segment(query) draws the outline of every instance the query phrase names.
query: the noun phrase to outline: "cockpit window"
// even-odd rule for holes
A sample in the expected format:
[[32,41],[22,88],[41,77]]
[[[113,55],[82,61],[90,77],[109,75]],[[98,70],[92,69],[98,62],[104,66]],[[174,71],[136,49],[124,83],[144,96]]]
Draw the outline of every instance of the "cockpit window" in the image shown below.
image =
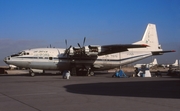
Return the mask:
[[20,52],[17,54],[10,55],[12,56],[10,57],[20,56],[24,55],[25,52],[23,51],[21,52]]
[[19,52],[19,56],[20,56],[24,55],[25,52],[23,51],[21,52]]
[[12,57],[19,56],[19,54],[14,54],[12,55],[10,56]]

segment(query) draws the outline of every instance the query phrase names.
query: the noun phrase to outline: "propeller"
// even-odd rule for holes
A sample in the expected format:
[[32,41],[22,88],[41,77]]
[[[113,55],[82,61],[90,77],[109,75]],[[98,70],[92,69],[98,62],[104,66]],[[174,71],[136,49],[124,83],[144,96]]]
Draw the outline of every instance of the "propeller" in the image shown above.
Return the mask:
[[64,51],[64,56],[68,54],[70,52],[70,48],[73,46],[70,45],[68,49],[67,46],[67,40],[65,40],[66,48],[65,53]]
[[[81,56],[84,52],[84,46],[86,41],[86,37],[84,37],[83,43],[81,48],[81,46],[78,42],[77,45],[78,45],[80,49],[78,49],[78,52],[82,53],[81,54]],[[64,56],[69,54],[70,50],[70,48],[73,46],[69,46],[69,48],[67,48],[67,40],[65,40],[66,48],[65,53],[64,51]]]
[[[84,47],[86,39],[86,37],[84,37],[83,43],[83,47]],[[77,43],[80,48],[82,48],[80,44],[78,43]]]
[[81,45],[78,43],[77,43],[80,48],[79,51],[80,49],[81,56],[84,52],[82,51],[84,51],[84,47],[86,39],[86,37],[84,37],[83,44],[82,48]]
[[77,43],[80,48],[81,48],[80,44],[78,43]]

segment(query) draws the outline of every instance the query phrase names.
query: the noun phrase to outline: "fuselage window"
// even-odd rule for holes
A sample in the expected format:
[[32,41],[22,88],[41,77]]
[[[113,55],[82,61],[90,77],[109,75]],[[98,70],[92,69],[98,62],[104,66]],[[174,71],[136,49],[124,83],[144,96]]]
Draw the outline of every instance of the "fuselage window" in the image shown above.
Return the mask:
[[52,60],[54,58],[50,57],[49,56],[49,60]]
[[43,59],[43,57],[39,57],[39,59]]

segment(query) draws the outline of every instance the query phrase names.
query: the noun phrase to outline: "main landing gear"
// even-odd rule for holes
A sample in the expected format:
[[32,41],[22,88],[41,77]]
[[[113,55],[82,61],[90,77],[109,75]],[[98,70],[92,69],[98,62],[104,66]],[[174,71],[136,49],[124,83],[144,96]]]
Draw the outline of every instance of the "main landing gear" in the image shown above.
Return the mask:
[[94,72],[89,68],[90,69],[82,68],[76,68],[76,70],[72,70],[72,74],[71,72],[72,75],[81,76],[94,76]]
[[34,78],[35,74],[30,68],[29,70],[29,74],[32,78],[33,76]]
[[36,76],[35,75],[39,73],[43,73],[44,75],[45,71],[46,70],[36,69],[29,69],[29,75],[32,77]]

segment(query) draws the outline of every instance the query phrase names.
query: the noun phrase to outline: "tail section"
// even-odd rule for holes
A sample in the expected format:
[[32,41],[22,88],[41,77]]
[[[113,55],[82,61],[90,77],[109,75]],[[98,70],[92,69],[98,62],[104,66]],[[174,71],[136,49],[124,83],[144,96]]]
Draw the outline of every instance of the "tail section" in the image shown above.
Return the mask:
[[176,60],[174,64],[171,65],[175,66],[178,66],[178,60]]
[[156,57],[153,61],[154,62],[152,62],[146,65],[150,66],[149,67],[149,68],[154,66],[158,64],[157,61]]
[[158,63],[157,64],[157,60],[156,57],[152,63],[153,65],[157,65]]
[[154,24],[148,24],[144,34],[142,40],[135,43],[133,44],[146,44],[150,47],[145,48],[147,49],[142,49],[142,50],[157,51],[162,51],[161,46],[159,44],[158,37],[156,29],[156,25]]

